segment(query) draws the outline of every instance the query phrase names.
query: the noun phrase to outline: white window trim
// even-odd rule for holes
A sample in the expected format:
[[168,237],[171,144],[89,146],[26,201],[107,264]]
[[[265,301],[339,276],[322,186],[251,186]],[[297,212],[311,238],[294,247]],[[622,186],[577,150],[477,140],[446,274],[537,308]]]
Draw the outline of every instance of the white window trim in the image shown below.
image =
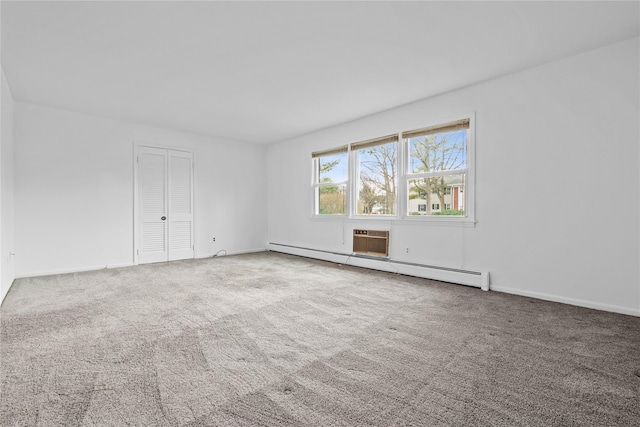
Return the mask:
[[[467,159],[467,168],[453,171],[438,171],[429,173],[415,174],[408,174],[408,168],[409,155],[408,150],[408,141],[402,140],[404,166],[402,170],[403,188],[405,192],[403,199],[403,220],[410,221],[442,223],[440,222],[461,223],[467,223],[473,226],[476,222],[475,217],[475,112],[443,119],[420,125],[423,127],[435,126],[442,123],[447,123],[469,118],[469,128],[467,131],[466,151]],[[433,176],[440,176],[460,174],[461,173],[466,173],[465,188],[465,216],[413,215],[408,215],[408,181],[411,179]]]
[[[319,165],[320,157],[314,158],[313,160],[312,175],[311,179],[312,185],[311,210],[312,214],[311,217],[315,219],[337,219],[344,220],[345,218],[349,218],[350,206],[350,192],[351,194],[350,175],[351,149],[348,145],[347,156],[348,169],[347,172],[347,180],[340,182],[322,183],[318,182],[319,172]],[[316,209],[319,205],[318,195],[319,195],[318,189],[323,186],[338,186],[343,184],[345,187],[346,205],[344,214],[322,214],[316,213]]]
[[[426,123],[422,122],[415,127],[428,127],[469,118],[469,127],[467,131],[467,143],[466,147],[467,163],[467,168],[453,171],[441,171],[419,174],[408,174],[408,167],[409,156],[408,149],[408,142],[402,138],[402,133],[408,130],[397,132],[399,138],[396,144],[398,149],[397,158],[396,215],[358,215],[355,211],[357,205],[358,167],[355,152],[348,143],[348,174],[347,181],[323,184],[317,183],[319,160],[314,158],[312,170],[312,178],[311,217],[315,219],[343,220],[347,219],[369,221],[391,221],[398,224],[414,222],[433,224],[458,225],[468,227],[474,227],[476,223],[475,209],[476,177],[475,112],[442,119],[434,120]],[[431,176],[456,175],[454,174],[466,173],[464,192],[466,216],[414,215],[408,215],[408,183],[409,179]],[[317,199],[317,193],[316,188],[325,185],[346,185],[346,214],[321,215],[316,213]]]
[[[357,197],[359,178],[359,165],[357,161],[355,152],[359,150],[351,150],[351,146],[349,146],[350,163],[349,164],[350,172],[349,177],[352,181],[350,184],[352,196],[350,206],[354,208],[349,210],[349,219],[360,220],[375,220],[382,221],[399,220],[401,217],[400,208],[401,210],[400,197],[401,190],[399,185],[399,181],[401,177],[400,173],[402,165],[401,157],[402,145],[402,140],[400,139],[396,142],[398,151],[396,161],[397,178],[396,187],[396,213],[393,215],[360,215],[356,213],[357,205]],[[398,138],[402,135],[398,132]],[[353,174],[350,173],[353,169]]]

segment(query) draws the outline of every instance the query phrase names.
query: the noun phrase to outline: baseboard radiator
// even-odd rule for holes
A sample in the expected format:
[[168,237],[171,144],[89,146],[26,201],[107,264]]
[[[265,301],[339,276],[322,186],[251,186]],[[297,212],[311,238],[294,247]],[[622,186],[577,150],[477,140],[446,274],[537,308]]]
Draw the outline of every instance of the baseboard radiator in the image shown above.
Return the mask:
[[477,287],[488,292],[490,286],[489,277],[489,272],[482,272],[406,262],[383,257],[356,253],[348,254],[276,243],[267,243],[267,250],[277,252],[323,260],[336,263],[407,275],[441,281]]

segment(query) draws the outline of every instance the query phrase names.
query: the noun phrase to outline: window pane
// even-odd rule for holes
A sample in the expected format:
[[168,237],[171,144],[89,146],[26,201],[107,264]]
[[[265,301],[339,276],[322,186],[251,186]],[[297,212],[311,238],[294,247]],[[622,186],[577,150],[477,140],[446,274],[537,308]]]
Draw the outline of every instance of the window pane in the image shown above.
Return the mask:
[[466,169],[466,140],[467,130],[458,130],[460,131],[447,132],[431,135],[417,137],[409,139],[409,173],[422,173],[440,171]]
[[317,197],[318,203],[317,210],[317,214],[322,215],[333,215],[338,214],[342,215],[346,214],[346,185],[322,185],[317,187]]
[[390,143],[356,151],[358,169],[357,215],[396,215],[397,175],[397,143]]
[[318,158],[319,166],[319,172],[318,183],[329,182],[345,182],[348,178],[348,153],[344,153],[334,154],[335,155],[322,156]]
[[408,179],[408,215],[431,215],[454,216],[465,216],[465,199],[464,194],[465,174],[456,174],[436,177]]

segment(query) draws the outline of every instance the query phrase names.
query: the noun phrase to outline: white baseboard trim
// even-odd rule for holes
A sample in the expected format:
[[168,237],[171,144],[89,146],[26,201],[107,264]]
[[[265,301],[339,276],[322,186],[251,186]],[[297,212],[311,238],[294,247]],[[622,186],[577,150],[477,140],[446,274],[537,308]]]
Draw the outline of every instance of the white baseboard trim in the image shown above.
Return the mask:
[[15,280],[15,277],[11,279],[11,281],[9,285],[0,298],[0,306],[8,294],[12,287]]
[[[96,266],[82,267],[63,269],[23,273],[15,275],[15,279],[64,274],[83,272],[123,267],[130,267],[138,264],[130,263],[124,263],[120,264],[111,264]],[[252,249],[235,251],[230,251],[225,254],[227,255],[236,255],[249,253],[262,252],[266,251],[266,248],[256,248]],[[215,253],[204,255],[198,255],[195,259],[211,258]]]
[[366,257],[293,246],[273,243],[269,243],[266,248],[271,251],[284,253],[318,259],[336,263],[395,273],[476,287],[480,288],[483,290],[489,290],[489,272],[477,272],[429,266],[393,260],[384,258],[378,259],[374,257]]
[[493,286],[490,288],[494,291],[544,300],[577,306],[610,312],[640,317],[640,309],[630,308],[578,299],[559,296],[544,293],[529,291],[497,286]]
[[199,254],[196,258],[196,259],[200,259],[211,258],[219,252],[225,251],[227,253],[223,253],[218,255],[219,257],[235,255],[247,254],[251,253],[264,252],[268,249],[265,248],[256,248],[252,249],[243,250],[235,251],[228,251],[222,250],[215,252],[203,255]]
[[97,266],[71,268],[67,269],[51,270],[35,272],[23,273],[15,275],[15,279],[35,277],[45,276],[74,273],[116,268],[125,267],[129,267],[135,265],[132,263],[124,263],[120,264],[109,264]]

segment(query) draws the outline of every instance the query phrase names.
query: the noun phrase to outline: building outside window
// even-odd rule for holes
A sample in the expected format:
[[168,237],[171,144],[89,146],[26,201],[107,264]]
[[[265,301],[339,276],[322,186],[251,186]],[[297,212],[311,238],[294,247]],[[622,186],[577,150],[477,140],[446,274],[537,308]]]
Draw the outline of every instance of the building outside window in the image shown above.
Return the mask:
[[[407,166],[405,175],[407,192],[407,215],[433,215],[466,216],[466,200],[463,194],[468,172],[467,155],[467,146],[469,123],[469,118],[408,132],[402,134],[407,154]],[[421,211],[418,206],[423,204],[430,208],[426,211]],[[441,205],[444,209],[440,210]]]

